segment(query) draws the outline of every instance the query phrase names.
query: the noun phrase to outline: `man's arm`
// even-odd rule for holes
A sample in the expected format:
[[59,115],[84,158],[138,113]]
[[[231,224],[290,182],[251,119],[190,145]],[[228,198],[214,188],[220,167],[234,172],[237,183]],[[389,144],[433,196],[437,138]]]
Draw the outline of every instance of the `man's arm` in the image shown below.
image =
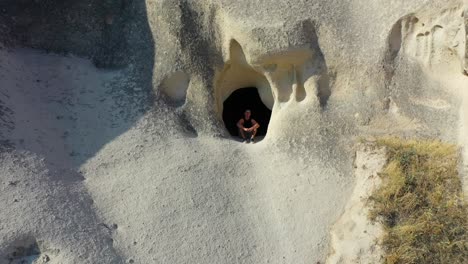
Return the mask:
[[245,120],[241,119],[237,122],[237,127],[240,129],[245,131],[246,130],[244,126],[243,127],[244,121]]
[[257,122],[253,119],[252,118],[252,122],[253,126],[252,127],[248,129],[248,131],[252,131],[258,129],[260,126],[258,122]]

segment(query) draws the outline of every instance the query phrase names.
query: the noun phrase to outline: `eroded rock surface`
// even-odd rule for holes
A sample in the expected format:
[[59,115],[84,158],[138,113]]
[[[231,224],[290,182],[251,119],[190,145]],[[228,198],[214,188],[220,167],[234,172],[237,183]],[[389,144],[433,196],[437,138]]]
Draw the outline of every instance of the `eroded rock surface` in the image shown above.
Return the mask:
[[[52,263],[323,263],[330,252],[330,229],[342,214],[355,187],[352,147],[356,138],[367,135],[389,135],[434,137],[468,147],[468,83],[467,0],[416,0],[412,1],[358,0],[345,1],[231,0],[187,1],[183,0],[93,1],[22,0],[0,2],[0,201],[0,231],[0,262],[8,258],[18,241],[31,238],[58,250],[48,254]],[[241,145],[227,133],[222,120],[223,103],[234,90],[256,86],[262,102],[273,111],[266,138],[255,145]]]

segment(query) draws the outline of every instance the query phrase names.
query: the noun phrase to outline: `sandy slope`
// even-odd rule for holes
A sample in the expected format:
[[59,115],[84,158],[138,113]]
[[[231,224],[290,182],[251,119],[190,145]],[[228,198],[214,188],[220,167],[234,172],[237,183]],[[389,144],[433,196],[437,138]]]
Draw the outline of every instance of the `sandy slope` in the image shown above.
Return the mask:
[[372,223],[368,217],[369,213],[368,200],[370,195],[378,188],[381,183],[381,179],[378,175],[382,170],[386,162],[386,152],[385,148],[377,147],[371,143],[363,143],[356,146],[355,175],[356,183],[353,192],[345,207],[345,211],[331,229],[331,242],[330,247],[332,251],[326,262],[331,264],[338,263],[343,264],[347,263],[372,264],[382,262],[382,249],[378,243],[383,233],[383,226],[379,223]]
[[[210,136],[215,122],[206,117],[214,106],[207,104],[211,95],[204,85],[212,79],[191,78],[186,108],[173,108],[160,101],[153,102],[152,109],[143,109],[144,93],[138,85],[130,85],[129,68],[142,66],[130,64],[126,69],[109,72],[96,69],[88,60],[22,49],[8,50],[0,49],[0,117],[3,125],[0,129],[1,144],[0,167],[0,264],[17,248],[37,244],[42,255],[48,255],[51,263],[312,263],[325,261],[329,242],[329,229],[342,213],[354,187],[351,164],[352,153],[345,144],[352,144],[353,116],[369,131],[376,130],[375,121],[382,117],[382,134],[410,123],[412,136],[419,130],[429,130],[429,134],[451,139],[458,133],[460,144],[465,146],[465,160],[468,160],[466,77],[458,73],[456,80],[438,71],[434,75],[442,75],[440,87],[452,89],[450,94],[465,98],[459,105],[461,122],[449,101],[445,101],[433,80],[416,70],[417,76],[403,67],[393,80],[401,85],[402,95],[388,107],[379,106],[389,94],[374,97],[367,94],[378,93],[373,82],[366,84],[366,70],[354,69],[355,59],[363,57],[372,62],[369,68],[375,67],[388,32],[399,17],[383,17],[389,24],[368,23],[368,17],[356,11],[372,14],[376,11],[366,1],[362,1],[364,9],[359,5],[344,13],[357,18],[365,33],[361,36],[343,25],[349,22],[337,21],[339,32],[345,33],[339,40],[356,47],[343,46],[333,37],[322,34],[319,43],[328,62],[322,64],[327,67],[347,62],[352,66],[349,71],[340,69],[336,85],[325,85],[333,91],[327,110],[311,107],[309,103],[317,100],[315,92],[310,92],[307,100],[293,100],[279,104],[287,111],[276,111],[268,138],[256,145],[243,145],[231,139]],[[180,56],[177,39],[164,36],[164,28],[153,22],[158,35],[158,59],[154,73],[155,89],[159,80],[174,70],[172,66],[183,57],[196,69],[209,62],[204,56],[211,56],[210,51],[198,58],[198,51],[210,45],[196,46],[194,55]],[[273,27],[268,36],[281,37],[282,43],[261,38],[260,44],[272,45],[273,52],[290,49],[289,36],[274,33],[284,31],[283,26]],[[286,70],[278,83],[289,89],[291,85]],[[377,110],[388,113],[372,118],[365,112]],[[426,120],[425,126],[412,125],[416,117]],[[433,94],[423,85],[422,81],[435,86]],[[419,52],[418,48],[408,50],[408,45],[400,43],[405,50]],[[342,52],[351,58],[332,57]],[[451,126],[461,124],[460,133]],[[193,131],[193,127],[199,128],[200,135]],[[368,26],[380,28],[370,31]],[[445,85],[451,79],[454,85]],[[388,115],[397,116],[394,121]]]
[[0,192],[0,258],[3,262],[19,247],[28,247],[37,243],[42,255],[48,255],[51,263],[117,263],[121,262],[152,263],[305,263],[324,261],[327,251],[329,226],[336,220],[352,187],[352,179],[336,169],[332,161],[325,163],[318,155],[309,153],[293,154],[287,145],[281,146],[267,140],[253,145],[244,145],[234,140],[189,134],[178,126],[166,110],[157,108],[140,116],[123,113],[122,98],[128,96],[115,89],[116,81],[121,82],[121,73],[98,71],[87,60],[48,54],[30,50],[1,50],[2,66],[0,70],[3,106],[9,109],[6,117],[13,121],[14,127],[2,127],[2,133],[16,149],[2,152],[0,166],[1,177]]
[[[97,71],[88,60],[46,54],[30,50],[2,50],[0,52],[1,63],[0,70],[0,86],[4,112],[3,118],[10,121],[14,125],[1,127],[2,136],[15,146],[14,150],[3,150],[0,154],[0,263],[8,263],[7,258],[20,247],[29,247],[36,243],[42,253],[48,255],[53,263],[119,263],[121,258],[114,249],[109,231],[98,217],[95,206],[83,183],[83,176],[76,167],[86,155],[93,152],[99,139],[106,131],[105,127],[113,120],[99,117],[106,114],[105,106],[96,103],[106,93],[104,82],[116,75]],[[97,116],[98,105],[102,107]]]
[[266,141],[255,145],[244,145],[234,141],[214,138],[178,139],[172,140],[149,137],[138,129],[132,129],[108,145],[83,167],[87,185],[105,218],[119,225],[114,237],[116,247],[128,257],[142,263],[150,260],[161,263],[307,263],[311,260],[323,261],[327,245],[328,227],[337,216],[347,190],[345,184],[349,181],[341,179],[333,169],[324,170],[323,165],[296,161],[278,153],[278,149],[267,147]]

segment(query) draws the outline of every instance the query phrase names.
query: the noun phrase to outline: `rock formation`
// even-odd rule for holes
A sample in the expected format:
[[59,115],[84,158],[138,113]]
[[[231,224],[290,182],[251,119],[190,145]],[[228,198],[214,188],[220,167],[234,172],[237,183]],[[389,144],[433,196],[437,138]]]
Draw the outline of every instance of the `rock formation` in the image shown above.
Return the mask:
[[[322,263],[330,253],[330,229],[343,213],[354,191],[353,146],[358,137],[386,135],[439,138],[463,146],[466,165],[468,161],[468,20],[468,2],[464,0],[372,0],[331,1],[285,0],[219,0],[191,1],[181,0],[111,1],[5,0],[0,6],[0,263],[9,263],[33,255],[54,263]],[[256,87],[262,103],[273,111],[265,138],[255,145],[242,145],[230,136],[223,122],[223,103],[235,90]],[[468,188],[468,167],[462,164]]]

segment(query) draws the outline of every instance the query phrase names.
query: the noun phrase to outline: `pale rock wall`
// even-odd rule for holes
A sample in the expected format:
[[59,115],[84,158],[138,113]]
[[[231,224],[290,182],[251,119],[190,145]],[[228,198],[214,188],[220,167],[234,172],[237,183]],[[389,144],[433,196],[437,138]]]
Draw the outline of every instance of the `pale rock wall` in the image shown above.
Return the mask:
[[[157,17],[153,31],[161,46],[171,45],[179,48],[162,50],[156,56],[158,61],[155,67],[161,70],[154,75],[157,95],[159,85],[172,74],[181,71],[189,75],[192,79],[187,90],[186,105],[181,107],[200,132],[223,133],[221,117],[223,101],[236,89],[255,85],[265,105],[273,110],[270,136],[283,134],[275,124],[282,124],[280,111],[286,111],[288,118],[295,118],[294,111],[300,116],[301,108],[314,109],[316,117],[336,119],[338,115],[346,127],[368,125],[371,120],[382,120],[378,117],[387,114],[389,101],[393,101],[401,113],[398,119],[406,119],[405,106],[411,107],[407,93],[411,92],[416,97],[422,97],[422,93],[445,93],[444,84],[428,83],[426,75],[419,74],[419,68],[443,68],[452,72],[463,72],[466,40],[463,18],[464,4],[460,1],[451,1],[447,4],[440,1],[426,1],[407,3],[395,3],[385,12],[379,10],[379,2],[321,3],[299,2],[294,4],[278,3],[270,6],[266,2],[253,6],[245,0],[234,3],[222,1],[212,1],[193,3],[182,1],[176,6],[170,1],[155,1],[160,9],[168,8],[166,14],[180,14]],[[448,114],[440,111],[428,115],[426,109],[412,109],[410,115],[417,116],[412,127],[426,127],[428,136],[441,134],[444,138],[453,140],[456,134],[444,129],[456,123],[457,113],[451,112],[454,117],[443,121],[441,116]],[[372,20],[359,12],[375,15]],[[456,100],[450,94],[444,101]],[[347,31],[337,25],[348,24]],[[288,12],[280,12],[281,7],[287,8]],[[406,130],[400,126],[395,132]],[[437,100],[436,105],[445,105]],[[304,10],[310,10],[306,16]]]
[[345,207],[344,212],[331,229],[331,251],[326,263],[334,264],[337,263],[343,264],[348,263],[372,264],[382,262],[383,251],[380,244],[380,240],[384,232],[382,225],[379,223],[372,223],[369,217],[369,197],[378,188],[381,183],[378,173],[381,173],[386,163],[386,152],[385,148],[377,147],[371,143],[361,143],[356,146],[356,155],[354,163],[354,175],[356,182],[353,192]]
[[[22,181],[38,184],[34,175],[40,172],[53,202],[43,206],[40,191],[18,184],[18,188],[4,183],[1,195],[28,193],[21,200],[1,204],[3,233],[9,237],[0,241],[2,257],[8,254],[9,245],[22,237],[48,240],[61,250],[55,263],[79,263],[80,259],[92,263],[116,263],[133,260],[142,263],[258,263],[266,260],[272,263],[307,263],[325,260],[328,250],[330,228],[342,215],[353,189],[352,147],[355,137],[369,134],[434,137],[467,146],[467,66],[467,0],[419,0],[415,1],[353,0],[290,1],[286,0],[218,0],[196,1],[174,0],[147,0],[111,2],[9,1],[1,2],[2,44],[0,75],[0,134],[3,146],[1,168]],[[223,101],[235,90],[247,86],[256,86],[265,105],[273,110],[267,138],[256,146],[239,145],[228,137],[221,118]],[[108,69],[120,68],[112,78],[86,61],[16,50],[17,45],[87,57],[98,67]],[[65,222],[54,226],[52,218],[63,213],[71,225],[86,230],[75,237]],[[25,172],[21,168],[42,159],[55,164],[51,169],[37,166]],[[64,177],[57,194],[48,184],[55,184],[59,177]],[[62,211],[50,207],[63,208],[69,204],[83,209]],[[95,227],[102,223],[118,225],[118,229]],[[67,64],[80,65],[79,70],[68,71]],[[56,105],[55,94],[60,94],[62,105]],[[36,82],[36,75],[43,75],[44,81]],[[64,199],[72,189],[77,195]],[[40,209],[22,211],[21,206]],[[74,173],[62,173],[57,168],[69,170]],[[17,153],[26,156],[15,161]],[[90,197],[77,202],[75,197]]]

